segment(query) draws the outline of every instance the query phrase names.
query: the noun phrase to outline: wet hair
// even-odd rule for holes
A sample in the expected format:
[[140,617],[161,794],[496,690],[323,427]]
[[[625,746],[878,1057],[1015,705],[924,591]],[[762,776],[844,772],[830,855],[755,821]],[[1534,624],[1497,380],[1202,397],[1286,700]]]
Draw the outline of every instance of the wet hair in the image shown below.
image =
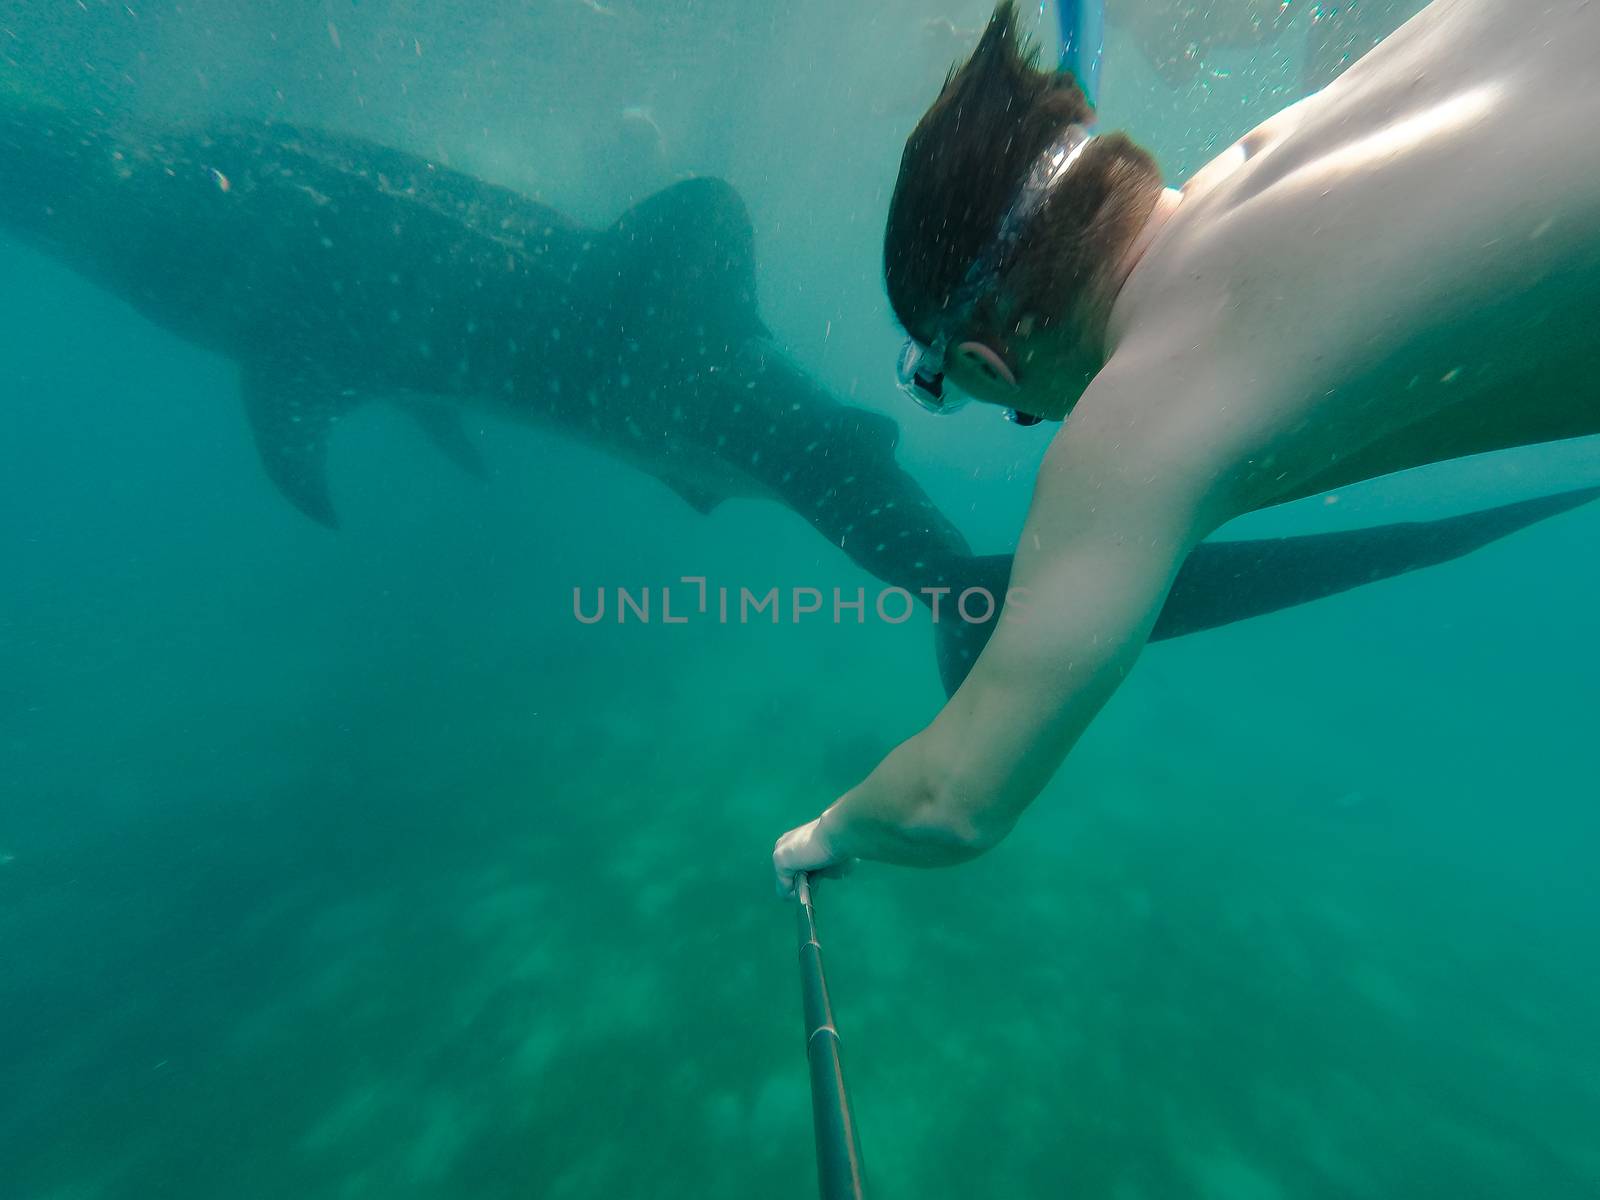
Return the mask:
[[[887,220],[884,265],[889,300],[904,328],[919,340],[931,341],[940,315],[999,229],[1033,163],[1070,125],[1090,125],[1094,112],[1071,73],[1039,69],[1037,48],[1019,38],[1014,0],[1000,2],[970,59],[948,76],[942,90],[907,141]],[[1017,248],[1002,267],[1001,285],[978,303],[963,332],[975,337],[1004,332],[1000,322],[1031,313],[1039,327],[1075,321],[1081,335],[1098,339],[1113,296],[1112,270],[1153,210],[1163,182],[1154,158],[1120,133],[1091,141],[1065,180],[1030,221]],[[1006,296],[1005,313],[999,311],[998,294]]]

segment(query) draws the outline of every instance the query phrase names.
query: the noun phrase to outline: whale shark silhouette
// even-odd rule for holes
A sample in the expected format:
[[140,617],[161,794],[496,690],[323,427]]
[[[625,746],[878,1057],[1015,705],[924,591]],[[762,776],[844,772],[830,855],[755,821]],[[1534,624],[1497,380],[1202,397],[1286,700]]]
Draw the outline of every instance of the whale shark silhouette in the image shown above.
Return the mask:
[[[716,178],[687,179],[643,200],[606,230],[590,229],[525,196],[402,151],[350,137],[278,124],[226,123],[198,130],[155,130],[38,103],[0,105],[0,225],[119,297],[156,324],[238,363],[242,403],[268,478],[300,512],[331,529],[339,523],[325,471],[329,438],[339,422],[362,403],[397,404],[448,458],[474,475],[486,472],[461,417],[472,408],[543,426],[596,445],[650,473],[702,514],[731,497],[766,497],[789,507],[869,573],[916,596],[977,586],[1003,597],[1010,556],[974,557],[963,535],[896,460],[897,422],[838,400],[778,348],[759,317],[752,226],[737,192]],[[1178,636],[1283,608],[1451,559],[1596,496],[1587,489],[1453,518],[1332,535],[1202,544],[1179,576],[1155,636]],[[936,624],[940,674],[948,691],[964,678],[993,625]]]

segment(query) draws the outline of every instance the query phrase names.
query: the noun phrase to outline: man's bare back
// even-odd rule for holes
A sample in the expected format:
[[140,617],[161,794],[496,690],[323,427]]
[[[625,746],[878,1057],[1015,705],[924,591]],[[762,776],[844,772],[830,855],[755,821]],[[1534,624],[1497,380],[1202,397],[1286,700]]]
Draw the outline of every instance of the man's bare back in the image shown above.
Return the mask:
[[[1600,5],[1589,0],[1437,0],[1332,86],[1268,120],[1176,192],[1147,197],[1111,268],[1067,258],[1081,298],[1040,316],[1044,262],[1014,231],[1019,206],[1041,211],[1036,180],[1047,177],[1051,204],[1083,174],[1081,225],[1070,202],[1052,212],[1041,242],[1065,257],[1092,231],[1120,219],[1101,197],[1137,193],[1141,151],[1115,138],[1092,160],[1078,108],[1015,47],[1012,6],[1002,5],[968,67],[949,84],[908,145],[885,249],[891,298],[913,338],[906,384],[931,408],[945,380],[980,399],[1064,423],[1041,467],[1011,582],[1029,595],[1026,608],[1009,606],[972,673],[940,715],[816,820],[782,837],[773,855],[781,889],[795,874],[859,856],[922,866],[965,860],[1003,839],[1136,661],[1178,568],[1195,545],[1226,521],[1253,509],[1430,461],[1600,431],[1599,346],[1591,330],[1600,290],[1600,120]],[[994,110],[1045,113],[1047,145],[1000,224],[1005,277],[992,250],[973,258],[919,248],[916,237],[982,205],[982,176],[973,169],[962,193],[948,130],[983,123],[972,109],[988,97]],[[1095,280],[1103,276],[1112,298],[1097,335]]]

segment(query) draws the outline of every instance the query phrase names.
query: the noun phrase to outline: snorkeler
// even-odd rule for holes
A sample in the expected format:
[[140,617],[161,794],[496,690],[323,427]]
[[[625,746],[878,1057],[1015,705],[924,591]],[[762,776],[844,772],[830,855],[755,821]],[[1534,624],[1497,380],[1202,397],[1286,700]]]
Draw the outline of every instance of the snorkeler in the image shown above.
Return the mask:
[[1593,316],[1600,298],[1600,111],[1593,66],[1600,53],[1600,6],[1585,0],[1437,0],[1331,85],[1253,130],[1178,190],[1166,189],[1153,159],[1122,134],[1092,132],[1093,110],[1069,72],[1040,71],[1017,37],[1015,6],[1008,0],[908,140],[888,218],[884,261],[890,301],[910,336],[901,380],[925,407],[947,411],[968,395],[1023,416],[1065,422],[1041,466],[1012,581],[1029,593],[1025,612],[1010,605],[969,677],[939,715],[814,821],[782,836],[773,855],[778,882],[860,858],[931,867],[971,859],[1004,838],[1135,663],[1181,565],[1203,537],[1242,513],[1447,458],[1600,432]]

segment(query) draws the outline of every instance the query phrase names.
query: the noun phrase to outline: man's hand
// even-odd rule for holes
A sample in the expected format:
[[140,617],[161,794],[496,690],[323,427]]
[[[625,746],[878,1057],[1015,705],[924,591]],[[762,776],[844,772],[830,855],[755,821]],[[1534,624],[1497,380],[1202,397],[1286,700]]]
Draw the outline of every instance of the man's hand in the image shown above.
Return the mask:
[[854,861],[837,856],[820,831],[822,821],[821,817],[782,835],[775,844],[773,859],[778,896],[791,899],[795,893],[795,876],[802,871],[814,876],[837,877],[846,873]]

